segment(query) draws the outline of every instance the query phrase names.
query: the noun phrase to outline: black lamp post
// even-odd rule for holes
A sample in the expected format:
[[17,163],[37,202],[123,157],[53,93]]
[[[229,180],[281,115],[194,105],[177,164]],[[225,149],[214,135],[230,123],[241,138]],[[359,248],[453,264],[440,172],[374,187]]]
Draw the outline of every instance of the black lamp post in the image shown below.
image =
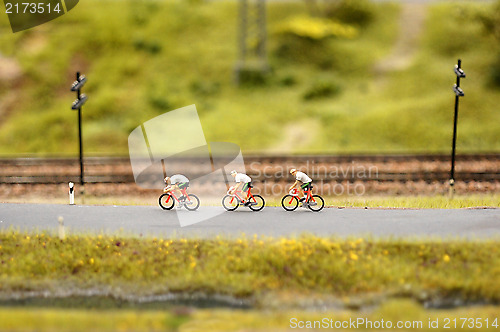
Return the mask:
[[75,91],[77,95],[77,99],[73,102],[72,106],[72,110],[78,110],[78,117],[79,139],[79,151],[80,173],[80,181],[82,188],[83,193],[84,179],[83,154],[82,141],[82,116],[81,118],[82,106],[84,105],[88,98],[85,94],[81,94],[81,89],[87,81],[85,75],[80,76],[80,72],[76,72],[76,81],[71,85],[71,91]]
[[457,128],[458,114],[459,98],[465,96],[464,91],[460,87],[460,79],[466,77],[465,73],[461,68],[461,61],[462,60],[458,59],[458,63],[459,64],[455,65],[454,72],[457,76],[456,80],[456,84],[454,84],[453,89],[455,96],[454,121],[453,131],[452,150],[451,163],[450,178],[449,182],[450,186],[450,195],[454,194],[453,193],[453,188],[455,181],[454,175],[455,162],[456,146]]

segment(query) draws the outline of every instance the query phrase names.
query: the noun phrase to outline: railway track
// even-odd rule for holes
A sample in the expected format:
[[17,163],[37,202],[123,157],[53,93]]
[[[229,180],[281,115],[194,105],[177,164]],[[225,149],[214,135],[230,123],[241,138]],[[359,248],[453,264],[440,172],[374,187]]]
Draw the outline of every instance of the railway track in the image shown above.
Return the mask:
[[[422,181],[430,183],[439,182],[447,182],[449,178],[450,157],[447,155],[423,154],[421,155],[347,155],[331,156],[327,155],[293,156],[280,156],[272,155],[257,156],[253,155],[245,156],[245,162],[248,174],[252,176],[256,182],[268,182],[279,181],[288,167],[301,168],[308,171],[315,181],[360,182],[399,182]],[[10,185],[23,184],[59,184],[71,182],[79,182],[79,164],[77,158],[24,158],[0,159],[0,184]],[[130,184],[135,183],[129,159],[125,157],[89,157],[84,160],[86,183],[103,183]],[[456,181],[471,182],[500,182],[500,154],[490,154],[470,154],[457,156],[455,177]],[[194,169],[188,172],[191,178],[195,178],[201,175]]]

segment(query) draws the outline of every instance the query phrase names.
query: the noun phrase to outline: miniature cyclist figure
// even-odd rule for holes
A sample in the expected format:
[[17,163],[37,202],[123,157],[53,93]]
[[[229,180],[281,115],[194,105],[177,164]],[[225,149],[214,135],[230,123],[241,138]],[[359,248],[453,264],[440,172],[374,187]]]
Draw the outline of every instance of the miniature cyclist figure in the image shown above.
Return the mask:
[[252,203],[248,201],[250,191],[249,190],[252,186],[252,179],[247,175],[243,173],[239,173],[235,170],[232,170],[231,173],[237,184],[232,189],[229,193],[234,194],[242,185],[242,187],[241,191],[247,193],[244,203],[246,207]]
[[300,198],[299,202],[302,202],[302,206],[304,206],[305,205],[306,195],[303,190],[311,191],[311,186],[312,180],[306,173],[299,171],[298,171],[294,168],[292,168],[289,173],[295,176],[296,182],[295,180],[294,184],[288,189],[291,190],[299,184],[301,185],[298,187],[300,195],[303,197],[301,198]]
[[[176,174],[169,177],[165,177],[164,181],[167,186],[163,189],[164,193],[168,193],[174,191],[172,192],[176,193],[179,197],[180,195],[179,202],[183,203],[187,198],[182,194],[181,189],[184,189],[189,187],[189,179],[185,176],[181,174]],[[178,206],[182,207],[182,203]]]

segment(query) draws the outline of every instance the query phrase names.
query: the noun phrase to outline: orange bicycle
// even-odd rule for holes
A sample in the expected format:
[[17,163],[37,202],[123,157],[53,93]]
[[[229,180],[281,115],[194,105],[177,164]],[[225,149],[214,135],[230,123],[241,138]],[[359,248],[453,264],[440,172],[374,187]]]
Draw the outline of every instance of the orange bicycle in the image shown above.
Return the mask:
[[182,196],[179,198],[176,197],[173,191],[169,193],[162,194],[159,198],[159,204],[162,209],[167,210],[171,210],[174,206],[176,202],[180,207],[184,206],[187,210],[191,211],[195,211],[200,205],[200,200],[196,195],[192,194],[187,194],[186,188],[180,189]]
[[238,191],[230,195],[231,188],[227,193],[222,200],[222,204],[224,208],[228,211],[233,211],[237,209],[241,205],[247,206],[253,211],[259,211],[263,209],[265,205],[265,201],[263,197],[259,195],[252,195],[251,190],[252,186],[250,186],[248,190],[248,200],[246,201],[237,193],[243,194],[243,191]]
[[[312,195],[312,185],[310,190],[303,190],[306,194],[306,198],[302,206],[306,207],[315,212],[318,212],[322,210],[324,206],[324,200],[321,196],[317,195]],[[282,198],[281,204],[283,208],[287,211],[294,211],[298,207],[300,198],[299,197],[299,191],[297,188],[293,188],[289,193]]]

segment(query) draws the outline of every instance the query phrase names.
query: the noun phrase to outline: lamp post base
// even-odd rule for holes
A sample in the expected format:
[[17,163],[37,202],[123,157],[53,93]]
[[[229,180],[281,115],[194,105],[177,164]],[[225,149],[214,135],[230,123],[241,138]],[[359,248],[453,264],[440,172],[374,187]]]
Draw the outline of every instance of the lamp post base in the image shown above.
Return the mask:
[[449,184],[450,184],[449,191],[449,198],[452,199],[453,199],[455,191],[454,188],[454,179],[450,179]]

